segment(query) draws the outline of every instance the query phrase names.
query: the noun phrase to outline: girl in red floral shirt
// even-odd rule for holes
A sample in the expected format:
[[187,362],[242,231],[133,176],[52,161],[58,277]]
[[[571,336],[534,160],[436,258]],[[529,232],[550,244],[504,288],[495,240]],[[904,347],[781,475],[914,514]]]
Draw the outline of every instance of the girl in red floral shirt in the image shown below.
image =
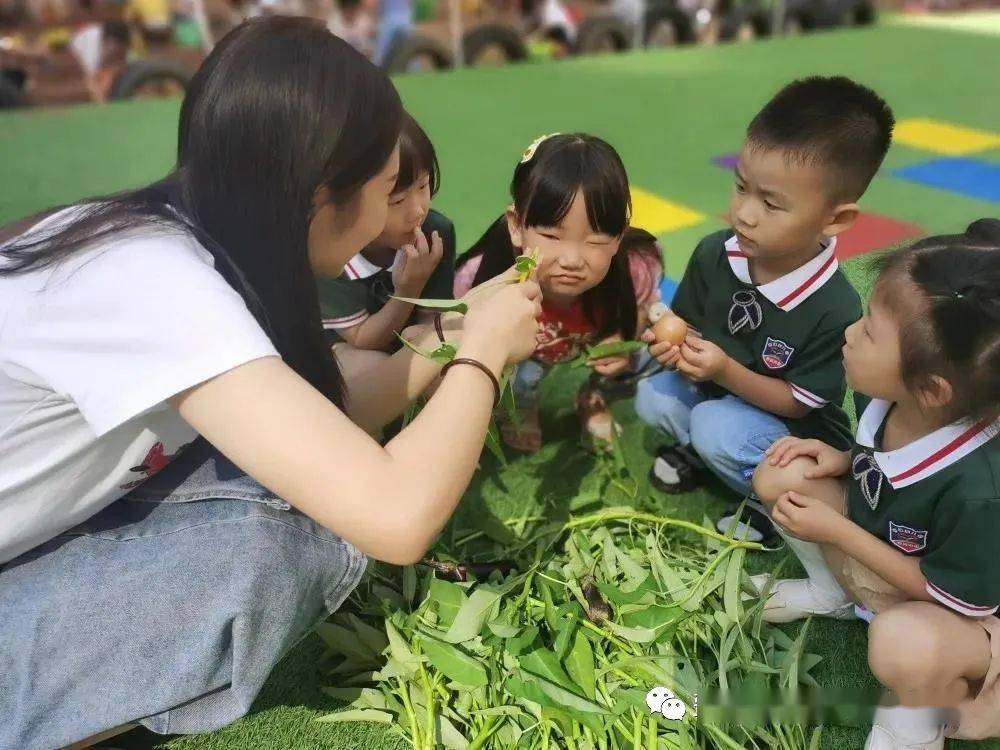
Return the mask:
[[[530,451],[540,448],[541,434],[538,412],[538,383],[550,366],[576,358],[590,345],[616,340],[634,340],[646,323],[646,309],[659,299],[659,285],[662,275],[662,255],[654,237],[645,231],[629,228],[631,204],[627,175],[618,153],[604,140],[585,134],[555,134],[539,138],[527,149],[515,171],[511,186],[512,204],[458,262],[454,289],[456,297],[510,268],[516,256],[538,250],[541,254],[537,277],[544,295],[538,342],[533,358],[520,366],[513,385],[521,417],[519,430],[508,424],[503,428],[504,441],[512,447]],[[599,387],[602,379],[626,376],[632,368],[631,357],[619,356],[587,361],[594,375],[581,391],[578,400],[585,443],[595,447],[606,444],[616,428]]]

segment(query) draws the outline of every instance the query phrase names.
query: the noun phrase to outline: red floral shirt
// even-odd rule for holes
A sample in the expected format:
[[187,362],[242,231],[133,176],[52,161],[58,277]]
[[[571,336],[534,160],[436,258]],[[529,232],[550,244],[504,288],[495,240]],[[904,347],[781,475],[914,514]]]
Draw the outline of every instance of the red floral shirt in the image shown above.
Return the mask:
[[[537,345],[533,359],[546,364],[554,364],[571,360],[580,355],[585,346],[595,344],[600,321],[592,322],[586,315],[582,299],[569,307],[543,303]],[[662,278],[662,265],[645,253],[629,253],[629,266],[638,305],[645,308],[659,300],[659,285]],[[454,297],[461,297],[469,291],[482,260],[480,256],[471,258],[455,271]]]

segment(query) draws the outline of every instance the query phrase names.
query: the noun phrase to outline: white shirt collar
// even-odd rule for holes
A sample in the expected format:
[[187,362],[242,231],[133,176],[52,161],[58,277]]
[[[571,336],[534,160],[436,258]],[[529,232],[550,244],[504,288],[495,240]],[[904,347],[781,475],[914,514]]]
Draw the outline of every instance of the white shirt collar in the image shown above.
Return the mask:
[[[894,489],[906,487],[928,477],[953,464],[991,440],[997,433],[1000,423],[982,423],[974,424],[967,421],[958,421],[941,428],[915,441],[895,450],[886,452],[874,451],[873,456],[881,471]],[[892,403],[873,398],[859,419],[856,442],[863,447],[874,449],[875,438],[889,411]]]
[[400,261],[400,253],[403,251],[397,251],[392,265],[387,269],[369,261],[361,252],[350,259],[345,266],[343,271],[349,279],[355,280],[368,278],[383,270],[387,270],[391,271],[395,270]]
[[[821,252],[809,262],[783,276],[757,288],[765,297],[780,309],[786,311],[792,310],[825,284],[836,272],[839,266],[836,256],[836,237],[826,240]],[[725,242],[725,250],[731,269],[738,279],[747,284],[753,284],[750,275],[748,257],[740,247],[736,235]]]

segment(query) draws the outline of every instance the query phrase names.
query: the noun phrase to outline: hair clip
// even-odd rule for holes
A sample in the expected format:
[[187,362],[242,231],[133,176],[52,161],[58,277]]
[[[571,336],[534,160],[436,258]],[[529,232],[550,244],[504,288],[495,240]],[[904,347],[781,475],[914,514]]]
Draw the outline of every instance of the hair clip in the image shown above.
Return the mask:
[[529,162],[534,156],[539,146],[547,139],[561,134],[557,132],[555,133],[547,134],[540,136],[533,141],[523,153],[520,162],[522,164]]

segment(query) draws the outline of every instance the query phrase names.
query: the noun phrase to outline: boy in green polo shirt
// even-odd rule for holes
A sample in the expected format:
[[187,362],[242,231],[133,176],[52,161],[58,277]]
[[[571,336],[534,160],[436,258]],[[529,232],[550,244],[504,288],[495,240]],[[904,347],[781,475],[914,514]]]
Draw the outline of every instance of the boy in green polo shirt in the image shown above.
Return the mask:
[[[676,444],[659,450],[650,476],[653,485],[672,494],[694,489],[700,468],[707,467],[743,498],[749,491],[752,474],[770,444],[786,435],[818,438],[844,448],[849,444],[849,423],[841,408],[846,391],[840,353],[845,328],[861,316],[860,298],[837,267],[836,237],[854,223],[860,211],[857,204],[888,151],[894,120],[888,105],[872,91],[845,78],[812,78],[795,81],[780,91],[750,122],[737,165],[729,213],[733,228],[708,235],[695,249],[671,307],[693,330],[681,346],[653,343],[651,331],[644,334],[652,356],[668,370],[639,383],[635,406],[641,419],[675,439]],[[765,516],[751,512],[749,537],[758,541],[771,530]]]

